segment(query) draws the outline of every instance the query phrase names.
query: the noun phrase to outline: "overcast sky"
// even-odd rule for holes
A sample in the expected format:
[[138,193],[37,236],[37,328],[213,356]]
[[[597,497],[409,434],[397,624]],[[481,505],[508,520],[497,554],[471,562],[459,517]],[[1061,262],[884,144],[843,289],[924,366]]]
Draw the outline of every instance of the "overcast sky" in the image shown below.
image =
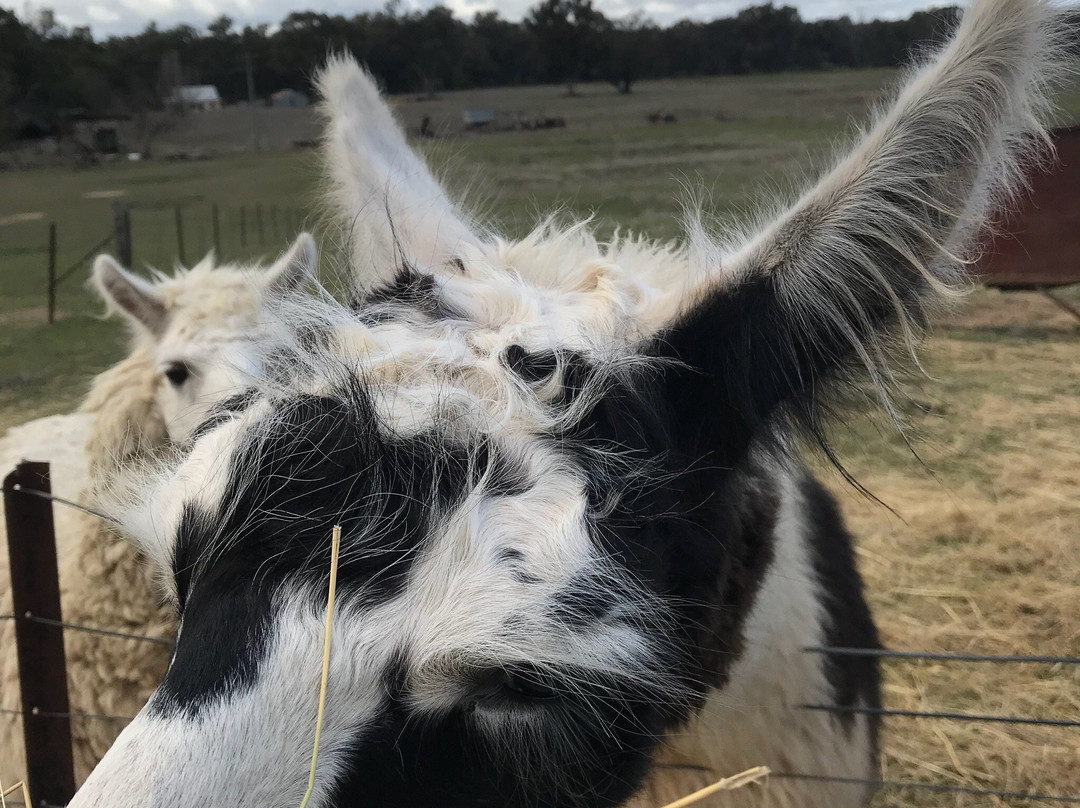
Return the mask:
[[[292,10],[313,10],[349,15],[382,7],[386,0],[35,0],[32,5],[22,0],[0,0],[0,4],[14,6],[21,16],[31,17],[34,8],[43,6],[54,8],[59,22],[67,26],[90,25],[95,36],[138,32],[152,19],[164,28],[181,22],[201,27],[220,14],[227,14],[241,24],[276,23]],[[618,17],[639,10],[662,25],[683,18],[708,19],[730,15],[739,9],[754,4],[754,0],[593,0],[607,16]],[[948,4],[947,0],[790,0],[777,0],[778,4],[796,5],[806,19],[849,15],[855,19],[907,17],[913,10]],[[443,0],[460,17],[469,18],[477,11],[496,9],[506,18],[519,19],[536,0]],[[425,8],[436,4],[435,0],[404,0],[405,8]]]

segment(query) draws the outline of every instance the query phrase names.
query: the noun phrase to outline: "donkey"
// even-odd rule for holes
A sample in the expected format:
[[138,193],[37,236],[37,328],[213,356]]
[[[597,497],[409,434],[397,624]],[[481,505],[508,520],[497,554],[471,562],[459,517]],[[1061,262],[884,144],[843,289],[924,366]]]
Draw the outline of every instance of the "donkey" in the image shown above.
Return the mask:
[[[878,673],[870,661],[804,653],[807,644],[875,648],[877,640],[838,508],[796,456],[799,433],[819,437],[845,386],[868,377],[887,402],[892,346],[911,347],[934,306],[959,292],[982,229],[1022,183],[1024,170],[1044,149],[1045,90],[1056,64],[1056,15],[1044,0],[978,0],[949,44],[916,72],[852,150],[806,194],[755,232],[721,241],[690,215],[685,245],[662,245],[630,237],[600,245],[583,225],[561,230],[549,222],[520,242],[507,241],[469,221],[411,151],[368,75],[346,58],[333,60],[319,79],[329,118],[328,172],[351,239],[357,294],[348,306],[321,294],[280,304],[287,338],[266,349],[264,383],[201,426],[189,451],[135,475],[106,504],[162,571],[182,627],[163,683],[74,798],[73,808],[196,805],[295,807],[305,795],[315,733],[332,526],[344,529],[324,722],[309,806],[487,806],[565,808],[654,805],[691,781],[672,772],[705,769],[715,778],[763,763],[779,773],[874,779]],[[832,808],[865,804],[868,786],[778,778],[737,795],[743,804]],[[843,715],[794,709],[802,701],[840,705]]]

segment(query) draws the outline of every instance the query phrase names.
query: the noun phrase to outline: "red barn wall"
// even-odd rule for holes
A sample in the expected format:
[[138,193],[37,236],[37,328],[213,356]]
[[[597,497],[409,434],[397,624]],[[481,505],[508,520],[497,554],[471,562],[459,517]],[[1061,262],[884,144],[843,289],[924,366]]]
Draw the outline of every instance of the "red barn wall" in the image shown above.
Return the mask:
[[1020,211],[1009,217],[979,266],[979,271],[987,285],[1003,287],[1061,286],[1080,282],[1080,126],[1054,131],[1053,136],[1058,153],[1058,162],[1050,173],[1040,173],[1033,178],[1031,194],[1026,196]]

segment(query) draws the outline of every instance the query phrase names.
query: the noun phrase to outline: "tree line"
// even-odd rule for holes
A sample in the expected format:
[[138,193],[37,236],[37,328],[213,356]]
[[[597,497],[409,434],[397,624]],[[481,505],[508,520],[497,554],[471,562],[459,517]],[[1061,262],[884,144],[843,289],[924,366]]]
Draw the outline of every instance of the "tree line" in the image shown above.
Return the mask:
[[641,15],[609,20],[588,0],[541,0],[520,23],[504,19],[496,12],[478,13],[470,22],[456,18],[445,6],[407,12],[394,0],[380,11],[344,16],[307,11],[290,13],[280,24],[238,27],[224,15],[202,30],[184,24],[163,31],[151,22],[140,34],[95,39],[88,28],[65,29],[46,12],[31,23],[0,7],[0,138],[29,137],[56,126],[57,119],[74,114],[95,116],[139,114],[162,107],[175,85],[214,84],[226,103],[247,100],[250,86],[259,97],[287,87],[311,92],[312,75],[329,51],[349,50],[363,60],[391,93],[427,93],[471,87],[563,82],[571,92],[577,81],[606,80],[621,92],[630,92],[640,79],[796,70],[893,66],[902,62],[912,48],[938,39],[948,32],[959,14],[955,6],[914,13],[907,20],[860,22],[845,18],[805,22],[795,8],[769,3],[748,8],[731,17],[706,21],[684,20],[662,28]]

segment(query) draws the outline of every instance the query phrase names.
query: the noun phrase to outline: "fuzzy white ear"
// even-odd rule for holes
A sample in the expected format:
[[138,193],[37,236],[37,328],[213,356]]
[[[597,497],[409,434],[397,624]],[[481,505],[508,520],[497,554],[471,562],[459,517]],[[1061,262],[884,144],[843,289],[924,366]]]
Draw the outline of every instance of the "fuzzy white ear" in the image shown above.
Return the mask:
[[160,335],[164,329],[167,318],[167,307],[157,294],[152,284],[124,269],[109,255],[99,255],[95,261],[92,276],[95,287],[110,308],[120,312],[134,325],[155,336]]
[[363,288],[390,276],[405,260],[426,267],[439,267],[457,256],[464,245],[476,245],[480,241],[464,215],[453,204],[421,158],[408,146],[404,133],[381,96],[374,79],[349,56],[332,57],[317,79],[328,124],[324,147],[326,169],[341,216],[350,229],[352,255],[357,283]]
[[263,279],[267,291],[283,295],[296,290],[315,277],[318,260],[318,253],[314,240],[310,234],[302,232],[290,247],[264,274]]

